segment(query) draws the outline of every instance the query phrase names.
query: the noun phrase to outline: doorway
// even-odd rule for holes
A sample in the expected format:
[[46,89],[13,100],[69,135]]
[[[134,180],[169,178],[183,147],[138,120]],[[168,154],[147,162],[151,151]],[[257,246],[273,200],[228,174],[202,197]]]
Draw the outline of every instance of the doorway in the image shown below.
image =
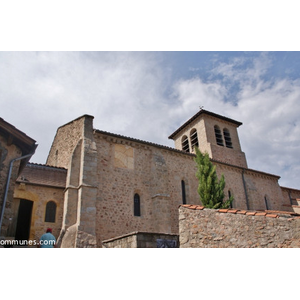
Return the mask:
[[33,204],[33,201],[22,199],[20,199],[20,205],[19,205],[17,222],[15,238],[17,240],[27,240],[29,239],[31,220]]

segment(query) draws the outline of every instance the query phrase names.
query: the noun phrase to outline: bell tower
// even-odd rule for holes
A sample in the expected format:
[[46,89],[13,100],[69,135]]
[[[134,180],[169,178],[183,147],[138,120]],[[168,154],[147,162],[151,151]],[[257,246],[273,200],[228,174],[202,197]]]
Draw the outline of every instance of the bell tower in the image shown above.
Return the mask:
[[173,139],[175,143],[175,148],[182,151],[190,153],[195,153],[195,147],[199,148],[202,153],[207,152],[211,159],[244,168],[247,168],[247,163],[245,155],[241,148],[237,129],[242,123],[220,115],[202,109],[198,112],[169,136],[169,139]]

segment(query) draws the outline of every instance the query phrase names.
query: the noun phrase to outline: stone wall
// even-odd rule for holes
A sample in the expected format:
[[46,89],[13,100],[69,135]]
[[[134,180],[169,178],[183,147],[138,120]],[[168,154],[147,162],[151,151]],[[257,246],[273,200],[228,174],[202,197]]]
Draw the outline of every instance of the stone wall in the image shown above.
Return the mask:
[[51,166],[62,167],[68,169],[72,155],[78,143],[78,141],[82,139],[85,133],[84,130],[86,120],[93,119],[92,116],[85,115],[78,118],[58,128],[49,153],[46,164]]
[[285,210],[293,211],[297,213],[300,213],[300,190],[293,189],[284,187],[281,187],[282,193],[285,200],[286,198],[286,203],[284,204]]
[[[97,220],[96,229],[98,247],[104,240],[136,231],[147,232],[157,232],[173,234],[178,234],[178,205],[182,204],[182,198],[181,181],[184,180],[186,184],[186,193],[187,203],[200,204],[197,195],[197,181],[195,176],[196,166],[191,155],[179,153],[166,148],[144,143],[107,133],[96,131],[95,136],[98,152],[98,190],[96,206],[97,210]],[[134,196],[137,192],[140,197],[141,216],[134,216]]]
[[[65,168],[68,169],[64,199],[64,209],[62,227],[61,233],[59,237],[59,244],[75,247],[94,247],[96,243],[95,231],[96,215],[97,175],[97,149],[96,144],[93,139],[93,116],[85,115],[59,128],[55,137],[47,160],[47,164]],[[71,226],[76,226],[76,230],[67,230]]]
[[[0,135],[0,210],[1,212],[4,196],[7,180],[9,169],[10,162],[14,159],[22,156],[22,152],[20,148],[13,144],[8,143],[7,139]],[[20,161],[15,161],[12,168],[11,177],[9,184],[9,187],[7,196],[7,200],[5,208],[2,226],[1,230],[0,235],[7,236],[8,234],[9,228],[13,214],[12,206],[13,194],[14,189],[16,180],[19,172]]]
[[[286,206],[290,204],[289,198],[286,194],[284,197],[282,191],[278,183],[279,176],[253,170],[236,167],[216,161],[212,161],[216,166],[218,177],[220,178],[221,174],[224,174],[226,183],[225,190],[225,195],[227,196],[229,189],[234,198],[233,207],[239,209],[262,210],[268,209],[277,210],[282,210],[293,211]],[[267,198],[268,206],[267,208],[266,205],[265,196]]]
[[128,234],[111,239],[103,241],[102,243],[104,248],[150,248],[167,247],[171,245],[178,249],[178,235],[174,235],[158,233],[133,232]]
[[[97,246],[101,246],[101,241],[138,230],[144,232],[160,232],[178,234],[178,205],[183,204],[182,195],[181,180],[185,181],[186,189],[186,203],[201,205],[197,191],[198,182],[195,176],[196,170],[196,165],[194,161],[194,155],[180,152],[174,149],[117,135],[95,130],[94,135],[97,151],[97,167],[95,181],[97,186],[96,217],[96,226]],[[224,172],[226,183],[225,194],[227,198],[229,189],[235,199],[234,208],[247,209],[246,189],[248,197],[248,205],[250,209],[266,209],[264,196],[268,195],[271,209],[283,210],[282,204],[287,203],[287,199],[283,199],[279,185],[277,176],[226,164],[214,161],[219,176]],[[141,197],[141,216],[134,216],[133,209],[133,200],[136,193]]]
[[201,206],[191,205],[184,205],[179,208],[179,238],[180,248],[275,248],[296,248],[300,247],[300,234],[299,230],[300,222],[300,215],[293,213],[274,211],[259,211],[233,210],[221,209],[217,210],[207,209]]
[[[171,150],[166,148],[140,142],[117,135],[96,131],[95,136],[98,152],[98,177],[97,182],[98,186],[97,203],[97,223],[96,228],[98,245],[101,245],[101,241],[135,231],[160,232],[178,234],[178,205],[182,204],[182,196],[181,181],[184,180],[186,187],[186,203],[201,205],[197,191],[198,183],[196,176],[196,166],[193,155]],[[283,210],[282,203],[288,203],[288,199],[283,199],[278,182],[278,176],[241,168],[214,161],[219,178],[223,172],[226,181],[225,194],[227,198],[229,189],[235,199],[232,207],[240,209],[247,209],[245,186],[248,197],[248,205],[250,209],[266,209],[264,196],[268,195],[271,209]],[[141,216],[137,217],[133,215],[133,200],[135,192],[140,195],[141,203]],[[244,188],[243,177],[245,182]]]

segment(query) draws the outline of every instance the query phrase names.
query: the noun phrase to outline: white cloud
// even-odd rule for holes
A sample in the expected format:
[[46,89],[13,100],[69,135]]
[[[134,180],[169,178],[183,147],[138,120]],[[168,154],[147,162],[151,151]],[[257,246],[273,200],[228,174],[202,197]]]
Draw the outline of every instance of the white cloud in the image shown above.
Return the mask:
[[188,119],[199,110],[199,107],[204,106],[204,109],[209,109],[217,113],[223,111],[225,106],[229,106],[223,100],[226,93],[226,89],[223,85],[218,82],[205,83],[199,78],[198,77],[188,80],[181,80],[174,85],[174,95],[175,101],[174,105],[171,110],[172,114],[172,118],[175,120],[180,120],[181,123]]
[[157,128],[164,128],[165,116],[168,110],[166,104],[167,100],[163,96],[165,89],[165,83],[169,76],[159,65],[159,55],[154,53],[98,52],[93,53],[65,52],[14,52],[0,53],[0,67],[2,71],[0,75],[0,97],[2,104],[1,116],[16,127],[21,129],[30,136],[38,141],[39,146],[33,159],[39,162],[45,162],[53,138],[58,127],[83,114],[95,115],[94,124],[96,128],[152,141],[162,142],[162,133],[165,133],[166,140],[168,135],[163,129],[157,130]]

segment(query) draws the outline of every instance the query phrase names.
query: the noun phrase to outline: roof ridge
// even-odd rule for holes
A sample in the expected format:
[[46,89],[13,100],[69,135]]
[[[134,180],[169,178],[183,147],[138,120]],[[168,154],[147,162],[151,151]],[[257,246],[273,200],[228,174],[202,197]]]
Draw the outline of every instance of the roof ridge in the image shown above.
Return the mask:
[[96,129],[94,129],[94,132],[102,134],[105,134],[110,135],[115,137],[120,138],[126,139],[134,142],[146,144],[148,145],[157,147],[172,151],[182,154],[188,155],[191,156],[195,156],[195,154],[193,153],[188,153],[184,151],[168,146],[159,144],[152,142],[147,141],[131,137],[125,136],[120,134],[112,133],[107,131]]
[[67,170],[66,168],[62,167],[53,166],[45,164],[30,162],[26,164],[28,165],[26,166],[30,166],[43,167],[57,169],[63,170]]
[[215,113],[202,109],[200,109],[200,110],[183,124],[171,134],[171,135],[167,138],[172,139],[182,130],[189,124],[196,119],[202,114],[204,114],[221,119],[228,122],[235,124],[238,126],[242,125],[243,123],[232,119]]

